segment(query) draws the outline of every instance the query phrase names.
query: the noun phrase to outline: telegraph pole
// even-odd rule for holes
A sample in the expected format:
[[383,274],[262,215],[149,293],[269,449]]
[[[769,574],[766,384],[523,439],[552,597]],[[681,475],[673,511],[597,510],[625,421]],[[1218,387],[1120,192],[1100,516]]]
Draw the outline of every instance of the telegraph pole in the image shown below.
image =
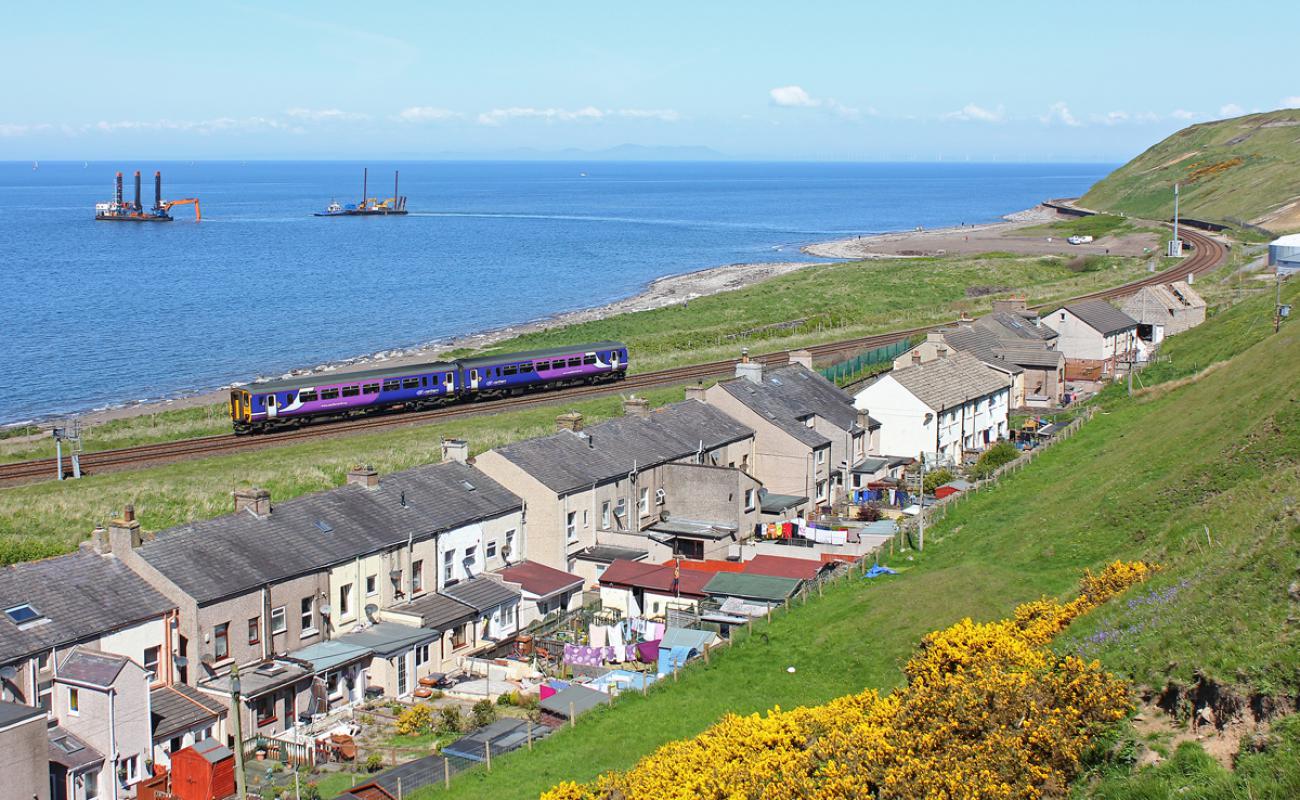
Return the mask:
[[925,524],[924,509],[925,492],[924,487],[926,468],[925,454],[922,451],[921,456],[920,489],[919,494],[918,529],[918,551],[923,551],[924,545],[924,528]]
[[235,772],[238,800],[245,800],[247,796],[246,778],[244,767],[244,744],[242,728],[241,709],[242,701],[240,693],[241,688],[237,664],[231,667],[231,707],[235,729]]

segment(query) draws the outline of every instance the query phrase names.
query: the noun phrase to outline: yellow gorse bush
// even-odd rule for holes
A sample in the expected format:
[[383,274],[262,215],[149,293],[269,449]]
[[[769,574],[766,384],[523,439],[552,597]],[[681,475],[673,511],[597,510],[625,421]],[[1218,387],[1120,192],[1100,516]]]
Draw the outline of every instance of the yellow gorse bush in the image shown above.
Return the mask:
[[961,800],[1063,796],[1090,738],[1100,727],[1122,719],[1131,706],[1127,686],[1091,662],[1055,654],[1044,646],[1074,619],[1149,576],[1157,568],[1149,563],[1116,561],[1097,574],[1085,572],[1078,597],[1064,604],[1046,598],[1019,606],[1011,619],[979,624],[967,619],[926,636],[904,669],[909,683],[885,698],[870,690],[821,705],[744,716],[728,715],[695,738],[666,744],[626,772],[605,774],[589,784],[561,783],[542,795],[542,800],[680,800],[695,798],[726,800],[850,799],[868,797]]

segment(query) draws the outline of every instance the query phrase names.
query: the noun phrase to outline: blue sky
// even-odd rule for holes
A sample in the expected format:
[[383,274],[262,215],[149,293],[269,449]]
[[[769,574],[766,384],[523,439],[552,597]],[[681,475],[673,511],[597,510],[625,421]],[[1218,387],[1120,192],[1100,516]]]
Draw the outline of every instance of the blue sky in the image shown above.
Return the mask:
[[392,158],[550,154],[623,145],[708,148],[735,158],[846,160],[1120,161],[1189,123],[1300,103],[1300,71],[1293,67],[1287,36],[1270,43],[1271,32],[1300,28],[1300,3],[1086,3],[669,2],[458,3],[389,1],[377,3],[49,3],[6,6],[0,40],[7,73],[0,85],[0,159],[227,158]]

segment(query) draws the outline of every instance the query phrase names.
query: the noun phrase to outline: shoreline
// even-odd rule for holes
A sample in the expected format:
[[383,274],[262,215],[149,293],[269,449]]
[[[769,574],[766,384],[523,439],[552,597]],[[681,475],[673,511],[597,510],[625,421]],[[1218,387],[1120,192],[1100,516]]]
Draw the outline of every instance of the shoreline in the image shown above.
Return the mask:
[[[597,306],[560,312],[530,321],[432,340],[415,346],[378,351],[272,375],[263,375],[210,389],[181,392],[169,398],[132,401],[87,411],[51,415],[30,421],[0,425],[0,430],[25,426],[37,428],[36,437],[44,437],[55,424],[75,420],[88,427],[122,419],[224,403],[231,388],[311,374],[321,375],[380,364],[398,366],[434,360],[453,350],[485,348],[512,337],[558,326],[577,324],[620,314],[651,310],[702,297],[755,285],[776,277],[818,265],[842,261],[900,259],[971,252],[986,252],[1006,245],[1000,238],[1017,229],[1057,219],[1055,212],[1040,205],[1005,215],[996,222],[869,234],[803,245],[798,249],[819,261],[747,262],[704,268],[654,279],[631,296]],[[959,242],[975,247],[954,246]],[[990,240],[999,240],[994,248]]]

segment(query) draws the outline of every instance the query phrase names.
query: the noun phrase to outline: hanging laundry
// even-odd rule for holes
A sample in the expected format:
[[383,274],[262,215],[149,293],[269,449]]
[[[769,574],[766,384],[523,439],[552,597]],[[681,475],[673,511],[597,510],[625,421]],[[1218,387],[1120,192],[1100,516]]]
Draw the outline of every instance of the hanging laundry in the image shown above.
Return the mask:
[[608,645],[617,648],[621,648],[624,644],[624,639],[622,629],[618,626],[612,626],[608,628]]
[[653,639],[636,645],[637,652],[640,660],[644,662],[651,663],[657,662],[659,658],[660,645],[660,639]]
[[604,647],[607,642],[607,628],[603,625],[592,625],[589,630],[590,645],[594,647]]

